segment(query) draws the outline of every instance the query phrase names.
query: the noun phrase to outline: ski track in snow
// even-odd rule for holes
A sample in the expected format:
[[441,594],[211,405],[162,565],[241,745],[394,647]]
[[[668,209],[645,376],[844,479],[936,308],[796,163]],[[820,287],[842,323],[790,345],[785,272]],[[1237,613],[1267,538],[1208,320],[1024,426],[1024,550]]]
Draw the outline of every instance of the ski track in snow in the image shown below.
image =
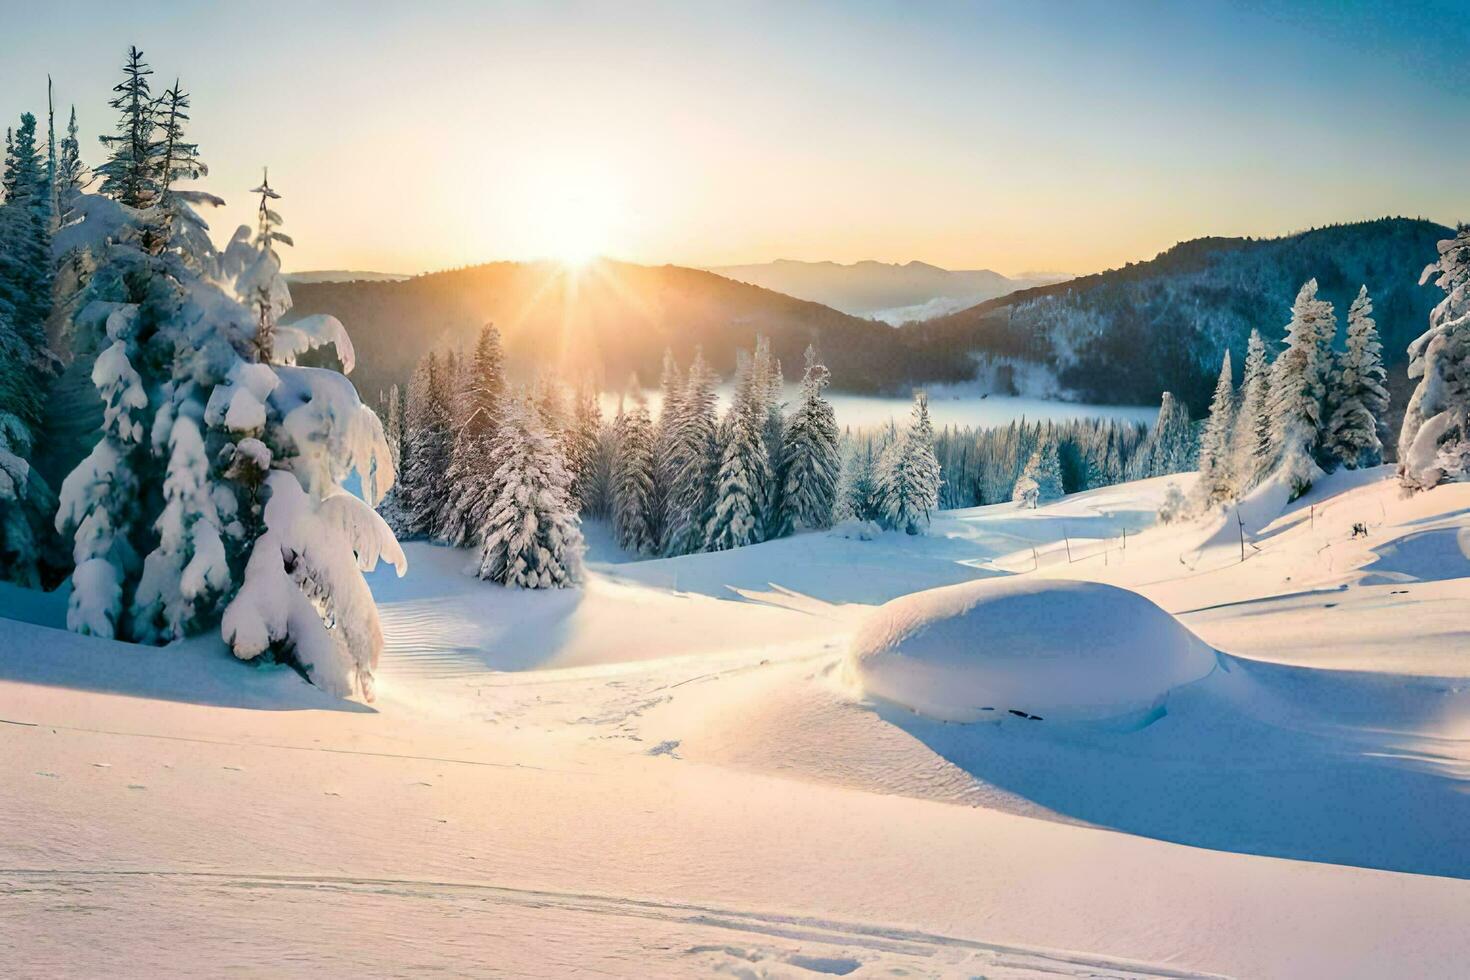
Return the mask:
[[[782,975],[782,966],[816,974],[859,975],[909,968],[928,974],[984,971],[990,977],[1047,975],[1122,978],[1186,978],[1215,976],[1149,964],[1071,952],[1014,946],[885,925],[603,895],[503,887],[490,884],[344,876],[259,874],[155,869],[113,870],[0,869],[0,894],[10,906],[6,918],[15,922],[15,908],[29,906],[31,915],[99,915],[111,901],[129,901],[128,892],[152,892],[163,884],[174,902],[204,901],[221,892],[278,897],[284,893],[315,906],[347,903],[366,896],[375,907],[390,906],[396,915],[414,904],[433,903],[437,914],[501,917],[507,908],[652,921],[673,928],[687,947],[648,948],[650,973],[682,973],[694,967],[731,973],[759,966],[755,975]],[[269,954],[256,966],[274,968]],[[712,945],[719,933],[736,934]]]

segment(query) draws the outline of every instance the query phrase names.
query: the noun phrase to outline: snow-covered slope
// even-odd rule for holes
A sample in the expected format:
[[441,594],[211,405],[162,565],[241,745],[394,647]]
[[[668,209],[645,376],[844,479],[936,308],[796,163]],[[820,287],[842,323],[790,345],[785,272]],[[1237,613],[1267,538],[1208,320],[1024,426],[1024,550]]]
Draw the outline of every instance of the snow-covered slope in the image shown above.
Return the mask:
[[[10,589],[1,595],[0,647],[0,959],[12,976],[136,973],[567,975],[749,975],[1458,976],[1470,955],[1470,795],[1470,633],[1463,626],[1470,565],[1458,548],[1470,487],[1450,486],[1404,500],[1385,479],[1331,478],[1250,535],[1245,559],[1210,540],[1212,524],[1146,529],[1171,477],[1081,494],[1032,512],[1001,505],[940,515],[928,537],[806,535],[728,553],[637,564],[614,559],[595,535],[587,590],[541,594],[506,591],[462,576],[463,554],[411,544],[409,576],[373,575],[387,639],[374,707],[329,699],[287,671],[249,669],[206,643],[148,651],[58,632],[54,600]],[[1064,604],[1109,590],[1059,588],[1057,580],[1101,581],[1139,593],[1220,654],[1201,678],[1172,677],[1161,713],[1083,721],[1009,716],[985,724],[947,724],[864,694],[844,669],[849,644],[879,604],[922,589],[985,590],[987,581]],[[1059,654],[1086,654],[1093,632],[1044,604],[1032,635],[1059,634]]]

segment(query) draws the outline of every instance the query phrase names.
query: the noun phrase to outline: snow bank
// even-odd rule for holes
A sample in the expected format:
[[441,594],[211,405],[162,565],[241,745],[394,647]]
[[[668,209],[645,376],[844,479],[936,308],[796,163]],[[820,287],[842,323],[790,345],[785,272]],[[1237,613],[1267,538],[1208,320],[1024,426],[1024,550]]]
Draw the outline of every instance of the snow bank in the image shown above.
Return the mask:
[[1156,706],[1171,689],[1207,675],[1216,663],[1212,650],[1155,604],[1134,592],[1098,583],[1008,578],[978,581],[907,595],[875,609],[850,642],[849,667],[867,695],[891,701],[938,720],[968,722],[1019,714],[1046,720],[1091,720],[1116,717]]

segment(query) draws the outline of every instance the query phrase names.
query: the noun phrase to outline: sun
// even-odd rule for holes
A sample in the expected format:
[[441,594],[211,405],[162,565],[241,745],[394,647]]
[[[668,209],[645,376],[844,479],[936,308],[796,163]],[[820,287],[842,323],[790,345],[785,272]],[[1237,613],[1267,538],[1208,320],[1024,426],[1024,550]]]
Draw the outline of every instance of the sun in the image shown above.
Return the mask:
[[625,226],[625,215],[621,195],[615,183],[602,173],[583,173],[547,174],[537,197],[539,204],[532,218],[540,226],[536,237],[540,242],[539,254],[574,268],[580,268],[616,249]]

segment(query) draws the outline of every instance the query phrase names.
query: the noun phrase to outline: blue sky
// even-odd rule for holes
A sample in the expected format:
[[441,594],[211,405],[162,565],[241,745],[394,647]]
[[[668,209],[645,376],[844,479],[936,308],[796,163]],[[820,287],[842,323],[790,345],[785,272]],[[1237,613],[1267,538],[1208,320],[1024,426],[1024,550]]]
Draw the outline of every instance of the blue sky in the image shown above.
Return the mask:
[[1317,224],[1400,213],[1450,222],[1470,215],[1470,18],[1464,5],[1199,3],[854,4],[850,3],[180,3],[140,0],[126,5],[78,2],[11,13],[0,71],[0,113],[44,110],[46,72],[53,74],[62,108],[76,101],[90,160],[98,160],[97,130],[113,121],[104,104],[128,43],[141,45],[164,85],[178,74],[194,95],[195,135],[213,172],[205,185],[231,201],[214,223],[223,233],[250,217],[247,189],[268,162],[298,247],[287,267],[348,267],[410,271],[589,247],[636,261],[710,264],[775,258],[924,260],[955,267],[1089,271],[1149,256],[1179,240],[1207,234],[1277,234]]

